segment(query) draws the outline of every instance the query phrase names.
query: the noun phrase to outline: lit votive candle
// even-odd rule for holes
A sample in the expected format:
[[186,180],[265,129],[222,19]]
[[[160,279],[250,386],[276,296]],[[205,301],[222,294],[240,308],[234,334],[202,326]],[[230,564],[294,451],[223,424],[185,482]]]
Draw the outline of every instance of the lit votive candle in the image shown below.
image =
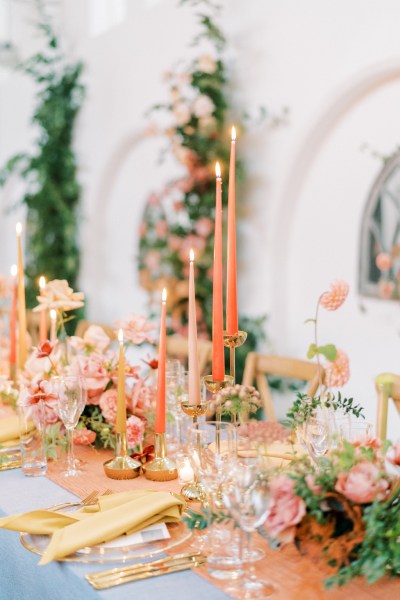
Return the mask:
[[177,460],[178,472],[178,479],[181,484],[191,483],[194,479],[194,472],[192,468],[188,457],[184,457],[183,459]]

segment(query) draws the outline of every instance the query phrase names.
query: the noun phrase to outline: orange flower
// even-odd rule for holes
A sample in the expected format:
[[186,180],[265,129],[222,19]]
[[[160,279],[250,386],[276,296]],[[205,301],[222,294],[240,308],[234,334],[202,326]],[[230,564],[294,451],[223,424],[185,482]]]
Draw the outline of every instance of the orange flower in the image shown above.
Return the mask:
[[326,310],[333,311],[337,310],[343,304],[347,297],[349,290],[349,286],[346,281],[340,280],[335,280],[330,286],[331,290],[323,293],[320,298],[319,302]]
[[325,368],[325,383],[327,387],[341,387],[345,385],[348,381],[350,377],[349,360],[347,354],[341,350],[337,350],[336,358],[333,362],[328,362]]

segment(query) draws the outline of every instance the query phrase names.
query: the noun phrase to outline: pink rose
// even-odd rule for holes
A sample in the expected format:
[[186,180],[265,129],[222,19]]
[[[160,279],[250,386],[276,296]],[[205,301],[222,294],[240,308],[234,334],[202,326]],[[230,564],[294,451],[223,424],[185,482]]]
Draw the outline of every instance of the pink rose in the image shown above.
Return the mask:
[[124,340],[129,341],[137,346],[145,341],[153,344],[154,340],[150,333],[155,328],[154,324],[150,323],[144,315],[131,315],[128,321],[117,321],[116,324],[117,328],[122,328],[124,336]]
[[107,422],[114,425],[116,424],[117,405],[118,395],[117,389],[112,388],[102,393],[99,403],[102,413]]
[[286,543],[294,539],[295,527],[302,519],[306,513],[306,506],[302,498],[295,495],[294,488],[294,481],[282,474],[272,479],[271,484],[271,490],[272,500],[270,512],[265,522],[264,527],[267,533],[273,538],[277,538]]
[[96,437],[96,433],[94,431],[84,428],[86,429],[78,429],[74,431],[74,443],[78,445],[90,445],[95,441]]
[[389,461],[395,465],[400,466],[400,441],[398,441],[391,447],[387,454],[387,457]]
[[137,416],[133,415],[128,418],[126,423],[127,431],[127,436],[128,448],[132,449],[141,444],[143,440],[145,428],[145,422]]
[[105,389],[110,379],[108,372],[104,365],[102,356],[94,353],[89,356],[78,356],[75,368],[78,368],[83,380],[83,386],[86,391],[87,389],[88,397],[87,404],[93,404],[98,402],[93,402],[92,398],[94,398]]
[[377,465],[371,462],[364,461],[355,465],[347,472],[339,474],[335,487],[336,491],[342,494],[350,500],[356,503],[365,504],[373,502],[375,499],[384,500],[389,487],[388,481],[382,478],[380,471]]
[[380,446],[381,448],[382,443],[380,439],[373,436],[367,434],[367,435],[361,437],[356,439],[353,439],[352,444],[356,448],[360,447],[371,448],[375,450],[379,450]]

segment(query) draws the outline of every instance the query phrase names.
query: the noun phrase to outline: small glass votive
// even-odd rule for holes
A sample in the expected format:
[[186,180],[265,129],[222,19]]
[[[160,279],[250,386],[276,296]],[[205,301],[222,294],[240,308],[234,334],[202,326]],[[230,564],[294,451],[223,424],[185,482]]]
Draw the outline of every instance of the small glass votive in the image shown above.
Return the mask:
[[181,455],[176,457],[176,461],[178,473],[178,479],[179,483],[183,485],[194,481],[195,475],[188,456]]

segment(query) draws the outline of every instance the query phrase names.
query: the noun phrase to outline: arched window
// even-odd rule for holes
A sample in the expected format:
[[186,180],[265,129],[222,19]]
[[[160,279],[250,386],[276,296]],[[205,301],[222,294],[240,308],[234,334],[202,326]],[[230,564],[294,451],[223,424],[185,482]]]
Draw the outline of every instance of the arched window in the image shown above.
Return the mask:
[[361,235],[360,255],[359,290],[362,295],[395,300],[400,299],[400,151],[384,162],[385,163],[371,190],[363,216]]

